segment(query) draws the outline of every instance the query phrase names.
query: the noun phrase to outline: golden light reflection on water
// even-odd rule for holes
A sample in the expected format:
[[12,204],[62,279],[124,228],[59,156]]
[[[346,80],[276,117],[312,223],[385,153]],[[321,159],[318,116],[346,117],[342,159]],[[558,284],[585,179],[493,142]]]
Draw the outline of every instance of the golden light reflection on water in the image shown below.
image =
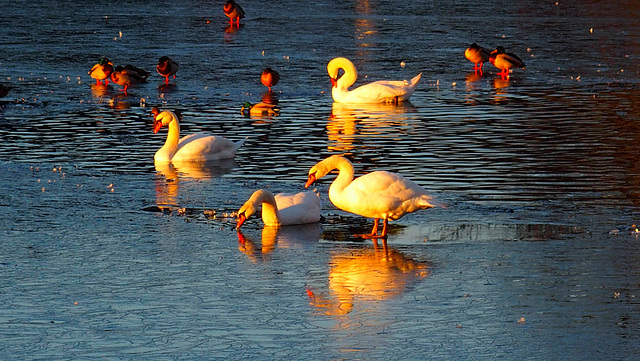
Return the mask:
[[417,261],[392,248],[384,247],[375,247],[348,251],[333,255],[330,262],[328,291],[309,288],[308,293],[312,304],[322,313],[333,316],[340,316],[348,314],[357,306],[365,309],[376,308],[378,303],[401,295],[412,284],[426,277],[431,273],[429,263]]
[[198,181],[207,180],[227,174],[231,172],[233,168],[237,167],[237,163],[233,159],[227,160],[204,162],[154,162],[155,167],[158,177],[156,177],[156,204],[159,206],[177,206],[179,203],[179,189],[181,180]]
[[102,83],[99,84],[93,83],[90,86],[91,92],[93,97],[98,98],[102,98],[109,94],[109,87],[106,85]]
[[389,104],[361,104],[333,103],[332,109],[332,113],[328,120],[326,128],[329,142],[327,148],[332,151],[349,154],[349,152],[356,148],[357,144],[368,139],[372,136],[390,137],[400,129],[411,126],[406,121],[408,117],[404,114],[414,109],[410,103],[406,102],[406,104],[397,105]]
[[246,255],[253,263],[265,262],[269,260],[269,256],[276,248],[283,249],[302,247],[306,244],[313,244],[319,240],[323,231],[322,225],[319,222],[310,224],[287,226],[280,227],[266,226],[262,227],[260,242],[253,240],[251,236],[245,235],[241,230],[237,229],[238,243],[238,247],[239,251]]
[[356,19],[354,25],[354,34],[357,46],[359,50],[357,53],[357,58],[362,59],[368,58],[369,54],[367,54],[369,48],[377,46],[373,41],[372,36],[377,34],[376,24],[371,19],[368,15],[371,13],[370,4],[367,0],[355,2],[355,13],[362,16],[362,17]]

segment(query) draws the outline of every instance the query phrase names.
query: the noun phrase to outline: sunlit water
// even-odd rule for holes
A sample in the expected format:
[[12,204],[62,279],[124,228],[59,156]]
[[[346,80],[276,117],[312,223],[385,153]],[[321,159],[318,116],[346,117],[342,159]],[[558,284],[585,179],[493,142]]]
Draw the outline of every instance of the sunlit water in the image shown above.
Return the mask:
[[[638,240],[634,225],[639,221],[640,47],[639,7],[632,2],[569,4],[562,2],[374,2],[318,1],[310,3],[242,1],[248,15],[239,28],[229,27],[219,2],[129,2],[117,4],[65,3],[64,8],[38,3],[5,4],[0,19],[0,83],[12,88],[0,101],[2,241],[0,245],[0,359],[210,359],[636,359],[640,354]],[[330,154],[346,154],[360,174],[379,169],[396,171],[424,186],[449,207],[414,213],[391,223],[387,251],[351,236],[368,231],[373,221],[335,209],[326,196],[332,176],[317,183],[324,205],[322,224],[270,230],[255,216],[237,235],[232,215],[256,188],[293,192],[302,190],[309,167]],[[208,131],[234,140],[247,139],[234,160],[198,166],[154,166],[153,154],[164,143],[166,133],[152,134],[150,110],[153,105],[180,112],[182,133]],[[325,64],[334,56],[347,56],[358,66],[360,83],[382,79],[408,79],[422,71],[422,80],[410,103],[399,106],[333,105]],[[103,54],[117,64],[132,64],[152,71],[160,55],[170,55],[181,64],[177,79],[166,86],[158,74],[123,94],[118,85],[98,86],[86,73]],[[521,56],[528,66],[503,80],[487,62],[483,76],[476,75],[462,53],[474,41],[488,48],[501,45]],[[274,117],[246,117],[239,113],[243,101],[259,102],[266,94],[258,75],[266,65],[278,70],[283,78],[274,89],[282,112]]]

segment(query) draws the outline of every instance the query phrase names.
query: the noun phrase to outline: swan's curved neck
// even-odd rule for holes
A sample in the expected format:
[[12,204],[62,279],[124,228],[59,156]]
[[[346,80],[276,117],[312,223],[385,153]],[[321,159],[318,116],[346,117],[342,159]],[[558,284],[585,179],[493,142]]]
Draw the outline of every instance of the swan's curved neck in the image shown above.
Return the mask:
[[168,132],[167,137],[165,143],[162,148],[157,151],[154,157],[155,161],[170,161],[173,157],[177,151],[179,142],[180,134],[180,129],[179,122],[174,113],[170,113],[172,120],[168,124]]
[[342,67],[344,69],[344,73],[337,81],[337,88],[346,90],[356,82],[357,78],[357,71],[355,67],[351,64],[343,64]]
[[255,204],[262,203],[262,218],[265,225],[277,225],[281,224],[280,219],[280,214],[276,202],[274,195],[272,193],[264,191],[257,191],[252,197]]
[[354,177],[354,170],[353,166],[347,159],[343,158],[334,158],[330,165],[331,165],[332,169],[336,169],[339,171],[338,175],[331,185],[329,189],[329,194],[330,196],[339,194],[353,181]]
[[356,69],[352,62],[345,58],[335,58],[330,62],[328,66],[328,70],[330,77],[336,79],[340,68],[343,69],[344,73],[337,81],[336,87],[334,89],[338,89],[341,91],[346,91],[350,86],[354,84],[357,79],[358,74]]

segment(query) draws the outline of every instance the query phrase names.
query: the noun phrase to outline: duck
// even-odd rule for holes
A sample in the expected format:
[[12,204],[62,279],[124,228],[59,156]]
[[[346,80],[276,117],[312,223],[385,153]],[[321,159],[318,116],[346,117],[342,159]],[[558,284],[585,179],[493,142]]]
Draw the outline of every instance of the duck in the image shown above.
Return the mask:
[[232,25],[235,19],[238,27],[239,26],[240,19],[245,17],[245,12],[240,5],[233,0],[227,0],[224,5],[223,8],[225,15],[230,18],[230,22]]
[[259,116],[264,115],[275,116],[279,115],[280,109],[274,104],[270,104],[262,102],[256,104],[252,104],[249,102],[244,102],[240,112],[245,115],[250,115]]
[[[304,187],[307,188],[316,181],[335,169],[340,172],[329,188],[329,199],[339,209],[362,216],[374,219],[374,225],[370,234],[358,235],[364,238],[387,238],[387,226],[389,220],[397,220],[407,214],[422,209],[437,207],[445,207],[445,204],[437,201],[421,186],[399,174],[386,171],[376,171],[366,174],[354,179],[354,167],[348,159],[341,155],[332,155],[313,166],[308,173],[308,179]],[[378,235],[379,219],[383,220],[383,231]]]
[[261,75],[261,83],[267,87],[268,87],[268,91],[270,92],[272,91],[271,87],[277,85],[279,81],[280,77],[279,73],[271,68],[267,67],[263,71]]
[[294,194],[286,193],[279,193],[275,195],[267,189],[259,189],[254,192],[238,211],[238,215],[237,228],[239,229],[249,217],[255,213],[259,205],[262,204],[262,220],[266,226],[285,226],[306,224],[319,222],[321,218],[321,204],[319,195],[312,191],[307,191]]
[[157,72],[162,76],[165,77],[165,83],[169,83],[169,76],[173,75],[173,79],[176,79],[176,74],[179,68],[178,63],[172,59],[166,56],[161,56],[156,67]]
[[111,80],[115,83],[124,87],[125,88],[121,90],[126,94],[129,86],[141,83],[145,81],[149,77],[151,73],[139,68],[129,65],[125,66],[117,66],[111,74]]
[[[332,87],[332,95],[334,102],[345,103],[397,103],[408,100],[413,93],[421,77],[422,72],[409,81],[405,80],[401,81],[378,81],[360,86],[352,90],[347,89],[354,84],[357,78],[357,71],[354,65],[349,59],[342,57],[331,59],[327,66],[328,73],[331,79]],[[344,73],[339,79],[338,77],[339,69],[343,69]]]
[[102,57],[97,64],[96,63],[88,73],[92,78],[96,79],[96,84],[101,84],[102,80],[106,86],[108,84],[108,80],[112,73],[114,69],[113,64],[107,57]]
[[214,136],[204,132],[197,133],[188,135],[180,139],[180,128],[178,118],[174,112],[167,110],[161,111],[155,106],[150,113],[154,116],[153,132],[156,133],[164,126],[168,126],[169,130],[165,144],[154,154],[154,162],[164,162],[175,161],[204,162],[214,160],[232,159],[235,155],[237,151],[243,144],[246,138],[236,142],[230,140],[221,136]]
[[483,63],[489,61],[490,54],[489,50],[479,46],[475,41],[470,47],[465,50],[465,57],[470,61],[474,63],[473,69],[477,72],[478,71],[482,72]]
[[525,69],[525,63],[516,55],[512,53],[506,53],[503,46],[498,46],[495,50],[491,52],[489,59],[492,64],[497,68],[502,70],[497,74],[504,76],[509,75],[510,69],[515,68],[520,68]]

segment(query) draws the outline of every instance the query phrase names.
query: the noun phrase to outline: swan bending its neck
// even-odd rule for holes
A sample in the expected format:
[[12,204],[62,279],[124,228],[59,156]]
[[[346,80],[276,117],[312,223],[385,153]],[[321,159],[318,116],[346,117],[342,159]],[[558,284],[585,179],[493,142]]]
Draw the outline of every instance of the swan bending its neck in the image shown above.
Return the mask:
[[[410,80],[395,81],[383,80],[366,84],[349,91],[349,88],[356,82],[358,74],[354,64],[347,58],[340,57],[332,59],[328,64],[326,68],[331,79],[332,87],[332,95],[334,102],[345,103],[397,103],[408,100],[413,93],[421,77],[422,72]],[[338,79],[338,74],[340,69],[344,69],[344,74]]]
[[275,195],[269,191],[264,189],[260,189],[255,191],[239,210],[238,215],[237,228],[241,227],[244,222],[252,215],[256,212],[258,207],[262,204],[262,220],[266,226],[283,226],[314,223],[320,221],[320,212],[321,204],[319,195],[314,192],[308,191],[295,194],[281,193]]
[[275,196],[271,192],[261,189],[254,192],[247,202],[242,206],[238,212],[238,216],[237,229],[252,215],[257,211],[257,206],[261,204],[262,206],[262,218],[265,225],[273,226],[277,226],[281,225],[280,217],[280,213],[277,207]]

